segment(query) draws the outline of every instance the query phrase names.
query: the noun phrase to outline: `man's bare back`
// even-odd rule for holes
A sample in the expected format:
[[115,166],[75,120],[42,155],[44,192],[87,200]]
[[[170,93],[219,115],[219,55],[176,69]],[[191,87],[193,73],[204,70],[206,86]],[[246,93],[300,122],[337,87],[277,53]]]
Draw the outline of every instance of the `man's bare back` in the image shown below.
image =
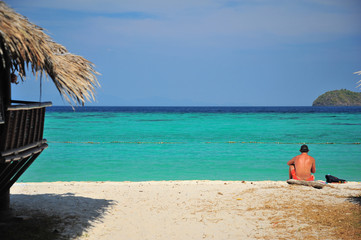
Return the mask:
[[315,173],[316,169],[315,164],[315,159],[312,157],[308,155],[308,149],[307,145],[302,145],[301,148],[301,154],[293,158],[287,163],[290,167],[289,172],[290,179],[292,178],[300,180],[313,180],[313,177],[311,173]]

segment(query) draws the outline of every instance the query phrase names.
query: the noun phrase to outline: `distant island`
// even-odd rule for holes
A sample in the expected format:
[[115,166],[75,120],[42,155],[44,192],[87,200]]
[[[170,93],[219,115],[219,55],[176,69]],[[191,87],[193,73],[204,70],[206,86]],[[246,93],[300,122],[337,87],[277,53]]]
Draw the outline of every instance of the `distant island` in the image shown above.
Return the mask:
[[343,89],[339,90],[329,91],[321,95],[313,102],[312,106],[361,106],[361,92],[354,92],[349,90]]

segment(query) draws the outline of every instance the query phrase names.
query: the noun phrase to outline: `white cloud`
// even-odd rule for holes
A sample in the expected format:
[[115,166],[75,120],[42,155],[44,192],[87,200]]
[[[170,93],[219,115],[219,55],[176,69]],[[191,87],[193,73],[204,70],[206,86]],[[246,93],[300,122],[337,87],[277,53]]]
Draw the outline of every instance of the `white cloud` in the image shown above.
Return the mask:
[[[172,0],[124,0],[120,1],[114,0],[59,0],[55,1],[34,0],[21,2],[24,7],[60,9],[83,12],[91,12],[76,26],[83,25],[78,33],[86,36],[92,32],[102,36],[109,36],[108,39],[102,39],[109,43],[120,44],[125,43],[129,44],[140,41],[155,41],[161,43],[177,44],[186,43],[196,45],[223,45],[227,44],[246,47],[263,45],[320,41],[326,41],[349,35],[361,35],[361,18],[358,10],[361,10],[361,2],[357,0],[348,0],[342,1],[330,0],[276,1],[262,0],[226,1],[215,0],[211,1],[207,0]],[[109,13],[128,13],[144,13],[155,18],[127,18],[108,16]],[[93,18],[91,13],[97,13]]]
[[[103,31],[105,35],[110,34],[120,39],[137,40],[142,40],[173,42],[177,44],[187,42],[191,42],[196,45],[203,44],[217,44],[217,41],[241,45],[257,45],[261,42],[269,44],[325,41],[342,36],[361,33],[361,20],[359,16],[342,12],[309,9],[303,6],[295,5],[246,5],[226,8],[215,4],[207,6],[204,2],[195,6],[189,2],[183,3],[178,9],[172,5],[163,6],[162,11],[155,12],[154,6],[148,8],[145,3],[141,8],[131,4],[126,8],[130,11],[146,11],[152,14],[157,14],[158,18],[150,19],[119,19],[103,17],[91,19],[88,25]],[[205,9],[196,7],[202,4],[209,7]]]
[[27,7],[47,8],[77,11],[110,13],[119,12],[139,12],[164,13],[172,14],[174,13],[186,11],[190,9],[199,8],[199,9],[220,6],[219,1],[197,0],[198,1],[188,0],[114,0],[51,0],[53,1],[45,0],[34,0],[30,1],[26,0],[11,0],[13,1],[5,1],[10,4],[14,3]]

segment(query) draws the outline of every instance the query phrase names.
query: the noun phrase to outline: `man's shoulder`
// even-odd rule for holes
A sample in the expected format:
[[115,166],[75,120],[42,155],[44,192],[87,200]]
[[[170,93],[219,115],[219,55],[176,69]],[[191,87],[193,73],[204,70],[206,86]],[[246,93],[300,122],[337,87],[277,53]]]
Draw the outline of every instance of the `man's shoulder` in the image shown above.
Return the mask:
[[315,160],[312,156],[309,155],[308,154],[306,159],[308,159],[312,161],[316,161]]
[[308,159],[313,160],[315,159],[311,156],[307,154],[307,155],[300,154],[300,155],[295,156],[294,159],[297,160],[295,159],[307,160]]
[[312,156],[308,156],[311,158],[309,159],[315,160]]

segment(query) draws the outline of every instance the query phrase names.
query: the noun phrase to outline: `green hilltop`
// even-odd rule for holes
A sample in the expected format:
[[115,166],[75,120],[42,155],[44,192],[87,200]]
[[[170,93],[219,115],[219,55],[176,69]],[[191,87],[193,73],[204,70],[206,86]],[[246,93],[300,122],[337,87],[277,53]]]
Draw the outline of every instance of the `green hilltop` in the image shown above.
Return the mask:
[[361,106],[361,92],[354,92],[349,90],[343,89],[339,90],[329,91],[321,95],[313,102],[312,106]]

